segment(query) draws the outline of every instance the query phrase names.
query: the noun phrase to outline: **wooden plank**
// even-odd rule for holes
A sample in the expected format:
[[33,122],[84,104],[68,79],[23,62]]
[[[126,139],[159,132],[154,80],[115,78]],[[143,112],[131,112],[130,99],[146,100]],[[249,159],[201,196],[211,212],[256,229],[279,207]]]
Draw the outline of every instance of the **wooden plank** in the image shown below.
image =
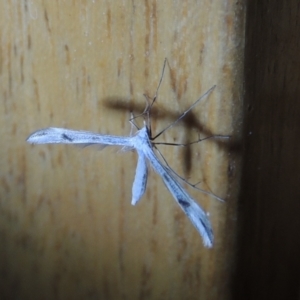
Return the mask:
[[247,10],[247,19],[245,63],[245,103],[244,162],[241,192],[240,219],[236,276],[233,287],[234,299],[299,299],[299,277],[300,263],[299,254],[300,250],[299,229],[300,194],[299,179],[299,117],[300,113],[299,64],[298,60],[300,48],[299,37],[300,26],[299,21],[299,1],[250,1]]
[[[241,133],[241,112],[243,79],[244,3],[219,1],[114,1],[56,1],[2,2],[0,6],[1,18],[0,89],[4,104],[0,107],[2,139],[1,156],[1,217],[0,221],[1,243],[1,293],[8,299],[227,299],[231,295],[230,284],[233,262],[236,221],[236,202],[239,189],[240,153],[236,151]],[[109,150],[81,149],[61,145],[31,146],[25,143],[26,136],[33,131],[47,126],[66,127],[127,136],[130,132],[129,111],[142,112],[145,104],[143,94],[154,97],[165,57],[168,63],[153,117],[153,130],[157,132],[175,119],[213,85],[217,86],[213,93],[174,129],[168,131],[160,140],[183,143],[212,134],[233,135],[230,142],[211,140],[183,149],[162,147],[162,152],[174,170],[192,182],[202,181],[200,187],[213,192],[227,201],[222,203],[195,190],[188,190],[210,215],[215,235],[214,249],[204,248],[200,237],[189,221],[177,206],[157,175],[151,173],[146,194],[136,208],[130,205],[132,184],[136,162],[136,153]]]

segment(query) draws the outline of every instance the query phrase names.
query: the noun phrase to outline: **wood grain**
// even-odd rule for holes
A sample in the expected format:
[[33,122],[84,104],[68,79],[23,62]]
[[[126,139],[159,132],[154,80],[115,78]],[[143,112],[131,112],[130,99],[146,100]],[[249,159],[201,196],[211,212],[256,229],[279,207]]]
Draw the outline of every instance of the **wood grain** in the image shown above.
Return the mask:
[[[236,207],[240,175],[240,145],[242,117],[245,6],[243,1],[208,1],[52,1],[3,1],[0,5],[1,38],[0,55],[0,89],[2,97],[0,127],[2,139],[0,185],[1,198],[0,213],[0,252],[1,294],[7,299],[229,299],[235,252],[234,242],[236,235]],[[188,190],[210,215],[215,234],[215,244],[212,251],[203,247],[201,238],[174,201],[156,174],[151,173],[146,195],[135,208],[130,205],[132,184],[136,162],[136,153],[125,153],[111,149],[82,149],[61,145],[33,146],[26,144],[25,139],[33,131],[47,126],[65,127],[127,136],[130,131],[129,117],[131,109],[137,114],[143,111],[145,103],[143,94],[154,97],[165,57],[168,63],[153,115],[153,131],[158,132],[177,117],[213,85],[217,86],[213,93],[175,128],[166,132],[160,141],[187,142],[212,134],[232,135],[231,141],[210,140],[185,149],[162,147],[162,152],[174,170],[192,182],[201,181],[200,187],[213,192],[227,201],[222,203],[195,190]]]
[[244,161],[240,200],[239,219],[239,229],[240,233],[238,241],[237,269],[233,287],[234,299],[299,299],[300,258],[299,260],[300,244],[299,233],[300,223],[299,214],[300,210],[299,159],[300,146],[299,141],[300,90],[299,85],[300,70],[299,65],[300,42],[299,35],[300,28],[299,19],[300,15],[299,1],[249,1],[247,12],[247,20],[245,62],[245,103],[244,118],[245,122],[244,141]]

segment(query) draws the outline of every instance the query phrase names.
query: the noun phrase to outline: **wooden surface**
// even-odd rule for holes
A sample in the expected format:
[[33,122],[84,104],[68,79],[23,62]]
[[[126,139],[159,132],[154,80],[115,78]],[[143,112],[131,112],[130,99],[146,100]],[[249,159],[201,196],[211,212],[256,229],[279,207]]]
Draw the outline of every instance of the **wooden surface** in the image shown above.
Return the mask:
[[[244,26],[245,7],[242,1],[207,1],[43,1],[2,1],[0,5],[1,42],[0,49],[1,132],[0,215],[0,284],[2,299],[230,299],[232,274],[234,269],[236,226],[236,206],[239,189],[242,123],[241,110],[243,100]],[[190,188],[188,190],[210,215],[215,235],[214,249],[205,249],[199,235],[172,198],[157,175],[151,172],[146,195],[136,207],[130,205],[132,184],[137,157],[134,152],[125,153],[107,148],[101,151],[61,145],[33,146],[26,144],[25,139],[33,131],[47,126],[65,127],[121,135],[130,135],[129,112],[142,113],[145,103],[143,94],[154,97],[165,57],[168,62],[153,117],[153,131],[158,132],[177,117],[213,85],[218,87],[183,122],[165,134],[160,140],[172,142],[186,142],[212,134],[232,135],[230,142],[210,140],[185,149],[161,147],[163,154],[174,170],[192,182],[201,181],[200,187],[226,199],[225,204]]]
[[233,285],[234,299],[281,299],[300,299],[299,279],[300,275],[300,241],[299,237],[300,223],[300,179],[299,175],[300,165],[299,155],[300,151],[299,135],[300,127],[300,86],[299,82],[300,72],[299,64],[300,42],[299,34],[300,30],[300,14],[299,1],[295,0],[287,1],[258,1],[250,1],[247,10],[247,19],[245,63],[245,102],[244,161],[240,200],[239,219],[239,230],[236,277]]

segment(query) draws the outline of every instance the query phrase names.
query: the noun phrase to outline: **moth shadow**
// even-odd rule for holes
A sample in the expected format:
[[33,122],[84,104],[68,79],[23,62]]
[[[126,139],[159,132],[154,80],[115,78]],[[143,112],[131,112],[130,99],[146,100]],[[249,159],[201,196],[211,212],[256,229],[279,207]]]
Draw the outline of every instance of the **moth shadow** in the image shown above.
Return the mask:
[[[220,133],[209,130],[196,114],[191,109],[173,128],[180,126],[183,131],[184,141],[175,141],[176,143],[187,144],[187,146],[183,146],[183,164],[185,176],[188,176],[192,168],[192,152],[195,145],[188,145],[191,143],[195,141],[194,132],[197,131],[202,138],[220,135]],[[121,111],[127,113],[132,112],[134,116],[139,117],[144,111],[146,106],[146,102],[137,101],[133,100],[128,103],[128,99],[124,99],[115,97],[106,97],[100,103],[109,109]],[[168,125],[174,122],[183,114],[174,111],[170,107],[166,109],[162,107],[158,107],[155,103],[151,108],[150,116],[152,120],[158,121],[161,120],[168,120]],[[236,141],[232,137],[226,138],[220,138],[210,138],[210,140],[217,144],[220,151],[229,152],[237,152],[241,151],[241,143]],[[151,136],[155,136],[160,132],[154,132]],[[174,143],[174,141],[167,141],[167,142]],[[202,143],[206,141],[198,141]],[[186,107],[185,110],[189,108],[190,107]]]

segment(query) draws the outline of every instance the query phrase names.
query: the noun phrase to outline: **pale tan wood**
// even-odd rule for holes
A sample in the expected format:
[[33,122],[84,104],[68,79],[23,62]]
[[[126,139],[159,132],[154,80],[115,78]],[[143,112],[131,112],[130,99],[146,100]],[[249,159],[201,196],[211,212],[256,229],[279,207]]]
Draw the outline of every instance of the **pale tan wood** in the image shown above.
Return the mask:
[[[2,294],[9,298],[32,299],[229,299],[236,221],[236,200],[239,183],[240,159],[238,153],[231,150],[231,145],[236,145],[240,135],[243,73],[244,19],[244,2],[207,1],[52,1],[2,2],[0,6],[1,18],[1,77],[0,86],[2,98],[1,115],[1,246]],[[194,140],[199,135],[220,134],[233,135],[230,143],[212,140],[195,145],[187,150],[161,147],[166,159],[177,172],[193,182],[202,181],[200,186],[227,200],[223,203],[189,188],[190,192],[210,215],[215,235],[214,249],[205,249],[199,235],[174,201],[156,174],[151,173],[146,194],[136,208],[130,205],[132,184],[136,162],[136,153],[122,153],[112,150],[80,149],[62,145],[32,146],[25,143],[27,135],[37,129],[50,126],[73,128],[127,136],[130,132],[129,111],[142,112],[145,102],[143,94],[154,97],[165,56],[169,61],[158,97],[152,128],[156,133],[173,120],[213,85],[217,86],[211,95],[199,105],[186,120],[159,140],[185,142]]]

